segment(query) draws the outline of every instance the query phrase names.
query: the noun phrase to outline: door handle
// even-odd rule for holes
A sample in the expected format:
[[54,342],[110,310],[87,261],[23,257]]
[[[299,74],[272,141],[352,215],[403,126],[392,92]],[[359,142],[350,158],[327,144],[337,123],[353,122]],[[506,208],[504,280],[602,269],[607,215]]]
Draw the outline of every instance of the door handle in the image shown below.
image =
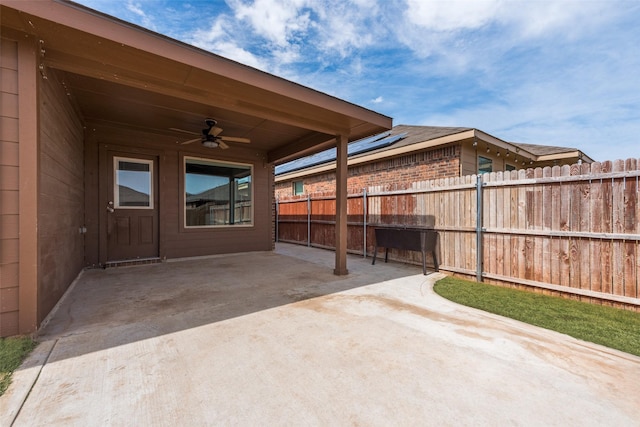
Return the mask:
[[113,213],[114,211],[114,203],[111,201],[109,201],[106,210],[108,211],[106,212]]

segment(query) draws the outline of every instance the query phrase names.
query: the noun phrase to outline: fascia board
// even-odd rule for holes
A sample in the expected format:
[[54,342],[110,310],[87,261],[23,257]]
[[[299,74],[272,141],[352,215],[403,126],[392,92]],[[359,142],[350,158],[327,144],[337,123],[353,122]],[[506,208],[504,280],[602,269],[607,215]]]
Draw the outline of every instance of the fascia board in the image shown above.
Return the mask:
[[484,132],[476,129],[476,137],[481,140],[502,149],[511,151],[512,152],[525,157],[528,157],[535,161],[539,161],[538,156],[530,152],[529,151],[511,143],[502,140]]
[[[574,157],[579,158],[581,154],[582,153],[578,150],[579,151],[572,151],[554,154],[542,155],[538,157],[538,161],[549,161],[553,160],[570,158]],[[586,157],[588,156],[584,156],[582,157]]]

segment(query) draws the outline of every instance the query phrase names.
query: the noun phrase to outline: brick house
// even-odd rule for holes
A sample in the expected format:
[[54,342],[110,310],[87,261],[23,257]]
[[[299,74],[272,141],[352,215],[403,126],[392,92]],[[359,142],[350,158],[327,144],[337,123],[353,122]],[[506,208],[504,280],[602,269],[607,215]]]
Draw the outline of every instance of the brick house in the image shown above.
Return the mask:
[[[594,161],[579,149],[507,142],[475,128],[396,125],[389,131],[350,143],[348,158],[348,192],[355,193],[372,186],[384,186],[388,188],[400,188],[411,183],[436,178],[462,176],[496,171],[579,163]],[[294,195],[332,192],[335,187],[335,148],[276,166],[276,197],[280,198]]]

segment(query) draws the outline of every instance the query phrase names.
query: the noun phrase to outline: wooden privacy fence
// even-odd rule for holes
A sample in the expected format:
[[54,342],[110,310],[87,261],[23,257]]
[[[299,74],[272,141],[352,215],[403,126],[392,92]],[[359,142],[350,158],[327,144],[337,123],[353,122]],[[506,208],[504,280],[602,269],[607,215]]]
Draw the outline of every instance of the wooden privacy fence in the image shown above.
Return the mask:
[[[636,309],[640,306],[640,172],[636,158],[598,163],[551,167],[432,180],[410,184],[404,188],[369,187],[360,193],[348,195],[348,251],[366,256],[372,255],[374,244],[374,227],[394,226],[433,227],[439,232],[439,260],[441,269],[490,282],[540,288],[550,293],[569,293],[585,299],[593,298]],[[277,200],[277,240],[325,248],[335,248],[335,194],[295,197]],[[418,254],[404,251],[391,251],[391,258],[407,262],[419,263]]]

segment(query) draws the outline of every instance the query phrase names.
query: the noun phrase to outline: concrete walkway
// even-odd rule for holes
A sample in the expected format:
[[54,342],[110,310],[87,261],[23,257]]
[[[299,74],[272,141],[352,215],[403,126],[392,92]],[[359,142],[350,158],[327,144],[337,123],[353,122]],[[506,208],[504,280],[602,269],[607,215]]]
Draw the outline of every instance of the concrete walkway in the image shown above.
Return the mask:
[[10,390],[0,400],[1,426],[111,425],[124,426],[275,425],[364,425],[369,426],[453,425],[640,426],[640,358],[452,303],[432,293],[432,284],[440,275],[422,276],[420,267],[380,262],[374,266],[360,257],[349,257],[349,277],[333,276],[333,252],[281,244],[276,252],[234,255],[134,267],[85,271],[40,336],[41,344],[15,376]]

